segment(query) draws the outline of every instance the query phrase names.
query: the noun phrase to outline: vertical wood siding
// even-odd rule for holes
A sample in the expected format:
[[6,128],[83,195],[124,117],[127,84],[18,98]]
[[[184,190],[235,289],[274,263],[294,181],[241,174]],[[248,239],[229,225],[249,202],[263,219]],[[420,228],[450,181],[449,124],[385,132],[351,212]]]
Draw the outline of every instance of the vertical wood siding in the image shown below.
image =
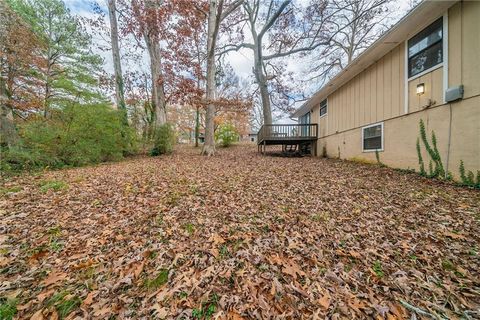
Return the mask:
[[[405,114],[405,96],[408,95],[408,113],[414,112],[425,109],[429,105],[443,105],[443,87],[444,67],[440,67],[422,76],[409,81],[405,89],[405,43],[402,42],[384,56],[341,87],[328,97],[328,116],[320,118],[311,118],[319,124],[319,133],[320,137],[390,119]],[[480,2],[460,2],[449,9],[448,20],[448,84],[451,86],[463,84],[465,88],[465,99],[480,94],[480,65],[478,61],[480,50]],[[425,83],[425,94],[418,96],[415,91],[418,83]],[[319,113],[318,106],[313,109],[314,114]]]
[[[348,82],[328,97],[328,115],[321,119],[319,136],[329,135],[339,132],[366,125],[401,115],[403,113],[404,99],[404,43],[400,44],[378,61]],[[316,114],[318,107],[313,109]]]

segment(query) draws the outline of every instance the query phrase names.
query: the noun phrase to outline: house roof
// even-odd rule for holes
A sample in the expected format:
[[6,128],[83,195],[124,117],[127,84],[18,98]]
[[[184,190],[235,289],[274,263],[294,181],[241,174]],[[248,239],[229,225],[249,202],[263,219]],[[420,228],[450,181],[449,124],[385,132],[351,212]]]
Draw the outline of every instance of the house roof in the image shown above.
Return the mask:
[[344,69],[336,75],[325,85],[291,115],[292,118],[297,118],[305,114],[327,97],[361,72],[373,64],[393,49],[400,43],[408,39],[420,31],[444,13],[450,7],[458,1],[443,1],[425,0],[413,9],[382,36],[356,58]]

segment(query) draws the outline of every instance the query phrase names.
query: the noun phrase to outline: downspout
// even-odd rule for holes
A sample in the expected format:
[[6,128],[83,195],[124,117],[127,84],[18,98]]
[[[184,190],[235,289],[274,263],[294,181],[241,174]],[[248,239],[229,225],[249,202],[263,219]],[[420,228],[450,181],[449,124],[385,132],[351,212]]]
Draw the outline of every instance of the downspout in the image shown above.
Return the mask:
[[451,138],[452,120],[452,105],[453,104],[449,103],[449,120],[448,139],[447,149],[446,166],[444,176],[445,179],[447,179],[449,175],[449,162],[450,154]]
[[[452,103],[449,103],[449,122],[448,137],[447,152],[445,172],[444,175],[446,176],[443,178],[447,179],[449,175],[449,163],[451,143],[452,117],[453,119]],[[463,0],[460,4],[460,20],[461,18],[460,25],[460,47],[461,55],[463,52]],[[460,83],[463,84],[463,59],[460,59]],[[448,84],[448,79],[447,82]]]

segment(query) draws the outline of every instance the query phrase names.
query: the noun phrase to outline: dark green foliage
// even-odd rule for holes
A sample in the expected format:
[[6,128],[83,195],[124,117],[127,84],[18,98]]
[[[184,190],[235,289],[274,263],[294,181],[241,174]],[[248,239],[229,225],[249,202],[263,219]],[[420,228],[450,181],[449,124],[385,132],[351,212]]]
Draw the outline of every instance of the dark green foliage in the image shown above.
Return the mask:
[[157,156],[163,154],[169,154],[173,152],[175,141],[175,132],[172,126],[169,123],[162,125],[156,130],[155,137],[154,146],[150,153],[151,156]]
[[5,172],[15,172],[27,170],[31,170],[48,167],[58,167],[59,163],[57,159],[51,158],[46,154],[42,153],[38,150],[31,149],[20,146],[16,146],[11,148],[2,148],[0,151],[2,156],[0,158],[0,171]]
[[460,176],[463,185],[480,189],[480,171],[477,171],[476,178],[472,171],[466,171],[463,160],[462,161],[461,159],[459,168]]
[[9,320],[13,319],[13,318],[17,312],[17,301],[13,299],[8,299],[0,298],[0,319],[3,320]]
[[134,133],[122,125],[120,116],[118,111],[112,109],[106,105],[100,104],[98,105],[75,105],[67,107],[62,111],[56,111],[50,119],[38,118],[29,121],[20,128],[20,135],[22,139],[22,145],[14,148],[2,150],[2,158],[0,164],[2,170],[12,171],[35,169],[48,167],[79,166],[87,164],[120,159],[124,153],[133,152]]
[[105,100],[101,92],[98,79],[101,75],[103,60],[100,55],[94,54],[91,49],[93,43],[92,38],[78,17],[72,14],[63,1],[59,0],[6,0],[11,8],[27,23],[43,45],[39,50],[42,58],[46,59],[50,67],[32,70],[31,76],[43,82],[44,90],[48,87],[50,93],[45,100],[45,114],[49,114],[52,110],[60,108],[66,105],[78,102],[85,103],[98,103]]
[[234,125],[227,123],[219,126],[215,133],[215,139],[220,145],[224,147],[228,147],[230,146],[239,139],[239,136],[236,129]]
[[420,170],[420,174],[425,176],[437,178],[445,178],[445,173],[441,159],[441,157],[437,147],[437,141],[436,136],[433,130],[431,139],[432,141],[431,146],[428,140],[424,123],[421,118],[419,125],[420,129],[420,136],[427,153],[431,159],[429,162],[429,174],[427,175],[425,171],[424,164],[421,154],[420,142],[417,138],[417,153],[419,160]]

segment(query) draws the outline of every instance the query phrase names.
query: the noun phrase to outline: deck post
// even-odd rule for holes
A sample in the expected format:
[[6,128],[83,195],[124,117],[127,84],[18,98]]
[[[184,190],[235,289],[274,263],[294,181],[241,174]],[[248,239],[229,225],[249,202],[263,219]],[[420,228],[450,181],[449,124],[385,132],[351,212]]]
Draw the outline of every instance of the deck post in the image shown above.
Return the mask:
[[263,144],[263,153],[265,156],[266,152],[266,141],[264,141]]

